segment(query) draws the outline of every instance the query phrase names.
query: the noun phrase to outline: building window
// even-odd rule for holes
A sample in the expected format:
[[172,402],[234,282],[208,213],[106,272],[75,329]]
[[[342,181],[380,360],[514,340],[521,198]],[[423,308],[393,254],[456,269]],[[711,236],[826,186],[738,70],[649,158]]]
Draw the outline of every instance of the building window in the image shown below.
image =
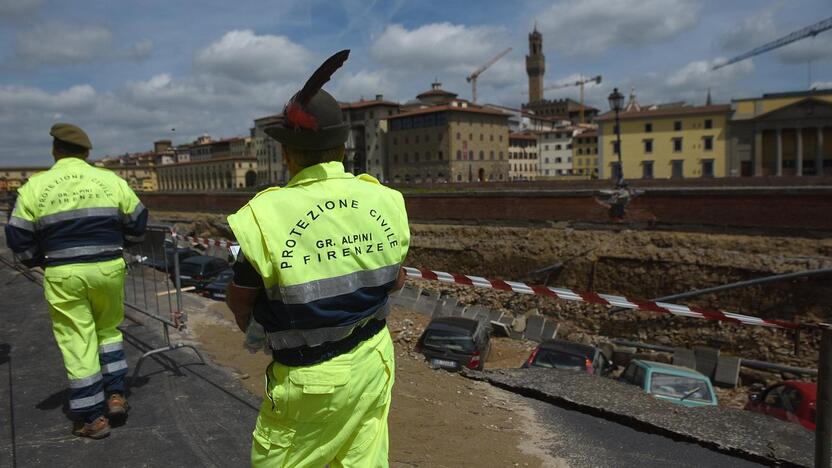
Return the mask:
[[[440,160],[444,159],[443,158],[443,153],[442,151],[438,151],[437,155],[437,159]],[[441,175],[440,176],[441,178]]]
[[705,151],[712,151],[713,149],[713,137],[711,136],[707,136],[703,137],[703,147]]
[[461,136],[460,132],[457,132],[456,135],[456,139],[459,140],[460,140]]
[[562,158],[560,157],[556,157],[554,162],[556,163],[560,163],[562,162]]
[[461,150],[458,150],[456,154],[456,158],[457,160],[461,160],[462,158],[462,154]]
[[480,160],[484,160],[484,151],[481,150],[479,153],[479,158]]
[[647,139],[643,141],[644,147],[644,153],[652,153],[653,151],[653,140],[651,139]]
[[501,134],[499,137],[499,141],[501,142],[503,141],[503,137]]
[[653,129],[652,123],[645,123],[644,126],[644,132],[647,133],[651,133]]
[[673,141],[673,152],[681,152],[682,150],[682,138],[674,138]]
[[612,142],[613,150],[613,154],[618,154],[619,152],[619,143],[618,141],[614,141]]
[[473,140],[473,134],[471,133],[469,133],[469,137],[468,140],[471,141]]
[[679,179],[683,178],[683,166],[684,160],[671,160],[672,168],[672,172],[671,177],[675,179]]
[[712,129],[713,127],[713,123],[712,119],[705,119],[704,124],[704,128],[707,129]]
[[653,177],[653,161],[643,161],[642,164],[642,178],[647,179],[652,179]]
[[494,160],[495,156],[495,154],[493,150],[491,151],[490,152],[490,159],[493,160]]
[[502,160],[504,159],[504,154],[501,150],[499,153],[499,159]]
[[549,145],[547,144],[545,145],[544,146],[544,150],[548,150],[547,151],[549,150]]
[[462,181],[462,177],[459,173],[457,176],[457,180],[456,178],[457,181]]
[[582,148],[578,148],[577,150],[577,154],[579,155],[583,155],[583,150]]
[[480,134],[480,141],[484,141],[484,135],[482,134]]
[[549,159],[548,157],[543,159],[545,159],[544,163],[545,162],[547,164],[549,163]]
[[709,178],[714,177],[714,159],[702,159],[702,177]]
[[682,122],[680,121],[674,121],[674,131],[681,131],[682,129]]
[[420,153],[416,152],[414,154],[414,162],[419,162],[419,154]]
[[491,134],[490,137],[490,141],[494,142],[492,141],[494,141],[493,134]]

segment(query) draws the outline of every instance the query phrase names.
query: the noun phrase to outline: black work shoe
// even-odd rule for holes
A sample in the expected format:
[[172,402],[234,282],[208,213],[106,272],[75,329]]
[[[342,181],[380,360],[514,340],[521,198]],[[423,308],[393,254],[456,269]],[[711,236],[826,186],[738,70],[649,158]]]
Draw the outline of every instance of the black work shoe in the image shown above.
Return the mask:
[[72,433],[77,436],[82,437],[87,437],[93,439],[101,439],[110,435],[110,427],[108,419],[104,416],[101,416],[92,422],[86,423],[79,421],[74,422]]

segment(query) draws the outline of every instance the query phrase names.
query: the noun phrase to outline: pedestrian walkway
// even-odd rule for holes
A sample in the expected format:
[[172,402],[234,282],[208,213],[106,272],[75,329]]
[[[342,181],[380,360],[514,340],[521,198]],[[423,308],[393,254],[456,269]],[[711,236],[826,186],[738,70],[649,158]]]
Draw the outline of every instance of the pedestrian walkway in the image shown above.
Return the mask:
[[[70,433],[70,422],[66,415],[66,377],[59,352],[51,331],[51,324],[40,286],[4,265],[0,265],[0,430],[0,467],[105,466],[109,467],[248,466],[251,435],[259,404],[228,372],[211,364],[202,365],[192,351],[185,349],[146,359],[141,371],[143,377],[132,383],[129,396],[132,411],[125,425],[114,428],[109,438],[97,441],[77,438]],[[132,371],[142,352],[157,347],[163,342],[159,323],[138,315],[137,321],[125,320],[121,328],[124,333],[125,349]],[[182,370],[178,375],[166,359],[175,359]]]

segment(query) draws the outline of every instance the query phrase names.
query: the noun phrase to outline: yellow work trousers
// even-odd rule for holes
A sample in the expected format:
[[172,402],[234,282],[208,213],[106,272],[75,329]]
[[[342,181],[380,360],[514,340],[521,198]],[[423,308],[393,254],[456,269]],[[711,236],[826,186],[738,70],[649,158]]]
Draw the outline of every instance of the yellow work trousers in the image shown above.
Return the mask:
[[266,394],[254,429],[251,456],[253,467],[324,467],[356,467],[367,468],[388,466],[388,433],[387,420],[395,371],[393,346],[388,329],[384,328],[372,338],[363,342],[351,351],[325,362],[309,366],[293,367],[272,363],[266,371]]
[[124,294],[125,264],[122,258],[95,263],[81,263],[46,267],[44,275],[44,290],[53,326],[53,333],[62,354],[70,386],[70,408],[73,412],[85,415],[88,420],[103,413],[104,391],[123,393],[123,376],[128,370],[122,347],[122,334],[116,327],[124,320]]

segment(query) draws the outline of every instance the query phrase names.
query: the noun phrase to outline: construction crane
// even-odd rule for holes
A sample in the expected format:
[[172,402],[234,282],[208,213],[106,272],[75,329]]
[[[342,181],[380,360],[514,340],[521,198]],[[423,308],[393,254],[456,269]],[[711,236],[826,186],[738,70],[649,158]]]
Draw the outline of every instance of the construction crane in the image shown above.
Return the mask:
[[600,84],[602,80],[602,75],[598,75],[590,78],[585,78],[581,77],[579,80],[572,82],[560,83],[544,87],[542,91],[558,89],[575,86],[580,86],[580,123],[584,124],[584,85],[592,83]]
[[509,47],[497,55],[489,61],[470,74],[466,79],[466,80],[472,84],[472,102],[476,104],[477,98],[477,93],[476,89],[477,78],[485,71],[500,59],[510,52],[513,48]]
[[725,62],[713,66],[711,70],[717,70],[724,67],[784,46],[808,37],[814,37],[823,32],[832,28],[832,16],[815,24],[808,26],[768,43],[758,47],[750,51],[737,56]]

